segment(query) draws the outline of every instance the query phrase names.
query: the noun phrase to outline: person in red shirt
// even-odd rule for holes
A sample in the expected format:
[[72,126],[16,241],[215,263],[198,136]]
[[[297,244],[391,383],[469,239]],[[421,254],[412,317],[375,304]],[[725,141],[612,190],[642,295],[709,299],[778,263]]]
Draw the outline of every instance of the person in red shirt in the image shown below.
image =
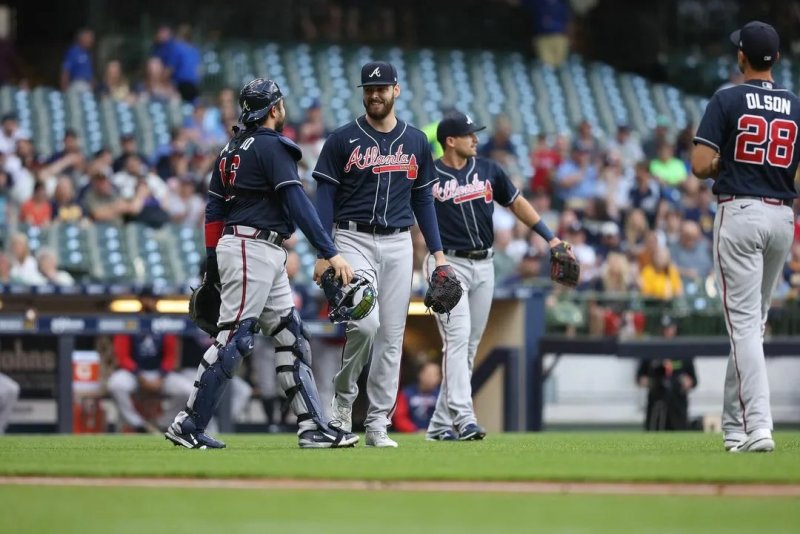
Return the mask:
[[530,160],[534,173],[530,181],[529,187],[531,192],[543,192],[550,193],[552,189],[551,183],[556,169],[561,164],[562,160],[561,154],[552,146],[548,145],[546,134],[538,134],[536,144],[530,156]]
[[29,225],[39,227],[48,226],[52,219],[52,206],[46,192],[43,182],[36,182],[34,188],[32,197],[21,205],[20,212],[20,221]]
[[435,362],[426,362],[419,368],[417,379],[417,383],[403,387],[398,394],[396,407],[392,422],[393,428],[399,432],[416,432],[427,428],[435,409],[441,382],[441,367]]

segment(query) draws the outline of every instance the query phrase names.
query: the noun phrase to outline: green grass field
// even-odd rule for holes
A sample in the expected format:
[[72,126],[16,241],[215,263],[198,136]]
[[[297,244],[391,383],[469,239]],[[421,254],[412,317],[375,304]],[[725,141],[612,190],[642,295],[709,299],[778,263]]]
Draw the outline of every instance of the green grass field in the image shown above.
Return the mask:
[[[309,532],[517,532],[576,533],[759,532],[800,532],[800,499],[765,497],[574,495],[509,494],[465,492],[329,491],[96,487],[49,487],[0,485],[0,532],[82,532],[202,532],[224,529],[232,533],[284,531]],[[800,432],[776,432],[777,452],[770,454],[725,454],[719,435],[698,434],[589,433],[493,434],[484,442],[430,443],[417,436],[399,436],[400,449],[298,450],[294,435],[223,435],[229,448],[219,451],[192,451],[173,447],[160,437],[131,435],[101,436],[7,436],[0,439],[0,475],[240,478],[272,478],[377,480],[686,482],[800,484]]]

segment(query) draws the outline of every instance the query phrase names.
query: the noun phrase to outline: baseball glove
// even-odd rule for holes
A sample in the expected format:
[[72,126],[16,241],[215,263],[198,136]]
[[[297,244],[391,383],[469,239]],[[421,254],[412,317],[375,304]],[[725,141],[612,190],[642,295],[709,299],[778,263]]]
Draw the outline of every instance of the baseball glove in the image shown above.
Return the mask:
[[197,327],[211,335],[212,337],[216,337],[220,330],[217,326],[220,311],[221,301],[220,291],[216,285],[205,280],[198,288],[193,290],[189,303],[189,314],[192,321]]
[[429,286],[424,299],[424,303],[427,308],[432,310],[436,313],[449,313],[458,303],[462,297],[463,291],[461,285],[456,276],[454,269],[449,265],[444,265],[435,268],[432,274],[429,282]]
[[580,276],[580,266],[572,250],[571,244],[563,241],[550,249],[550,278],[554,281],[567,287],[574,288],[577,286]]

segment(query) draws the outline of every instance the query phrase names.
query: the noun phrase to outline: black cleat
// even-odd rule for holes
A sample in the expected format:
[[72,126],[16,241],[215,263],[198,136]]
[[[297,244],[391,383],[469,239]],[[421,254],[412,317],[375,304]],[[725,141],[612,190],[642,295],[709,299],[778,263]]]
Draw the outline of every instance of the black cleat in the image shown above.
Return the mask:
[[174,422],[168,427],[164,437],[176,446],[181,446],[191,449],[221,449],[226,447],[225,443],[221,442],[202,432],[198,432],[190,418],[186,418],[182,423]]
[[485,438],[486,434],[485,429],[475,423],[470,423],[463,428],[459,434],[458,439],[462,441],[473,440],[481,440]]
[[337,448],[354,447],[359,440],[359,438],[356,434],[342,430],[336,420],[336,424],[331,423],[325,428],[312,429],[302,432],[299,436],[299,448]]

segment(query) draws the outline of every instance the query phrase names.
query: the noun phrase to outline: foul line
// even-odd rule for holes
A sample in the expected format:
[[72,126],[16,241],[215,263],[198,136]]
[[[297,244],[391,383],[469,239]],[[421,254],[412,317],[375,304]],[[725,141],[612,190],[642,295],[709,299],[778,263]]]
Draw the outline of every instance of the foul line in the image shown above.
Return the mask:
[[717,496],[772,497],[800,497],[800,485],[713,483],[623,483],[600,482],[460,481],[394,481],[286,479],[222,479],[119,477],[93,478],[79,477],[46,477],[0,476],[0,485],[92,487],[194,488],[207,489],[306,490],[398,491],[405,492],[454,492],[479,493],[637,495]]

